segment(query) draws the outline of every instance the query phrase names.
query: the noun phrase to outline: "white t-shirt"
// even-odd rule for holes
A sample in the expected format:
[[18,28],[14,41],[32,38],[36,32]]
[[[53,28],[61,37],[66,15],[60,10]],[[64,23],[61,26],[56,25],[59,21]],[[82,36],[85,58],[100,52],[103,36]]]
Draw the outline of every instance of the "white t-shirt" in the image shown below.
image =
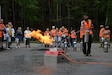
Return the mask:
[[13,27],[12,29],[12,37],[16,36],[15,35],[15,31]]
[[31,38],[31,36],[29,34],[32,32],[29,30],[25,30],[24,33],[24,37],[27,38]]
[[[9,37],[9,28],[6,28],[6,37]],[[10,28],[12,29],[12,36],[10,37],[14,37],[15,33],[15,32],[14,28]]]
[[10,37],[9,34],[9,28],[6,28],[6,36],[5,34],[6,37]]

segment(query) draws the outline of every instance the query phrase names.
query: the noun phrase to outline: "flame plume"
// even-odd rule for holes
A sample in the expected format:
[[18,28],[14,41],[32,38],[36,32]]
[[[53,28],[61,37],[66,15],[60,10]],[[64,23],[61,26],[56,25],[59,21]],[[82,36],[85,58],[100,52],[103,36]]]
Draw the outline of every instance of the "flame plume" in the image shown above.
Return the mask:
[[31,32],[30,35],[32,37],[37,39],[41,42],[45,44],[52,45],[53,42],[53,38],[51,36],[47,35],[43,36],[45,35],[42,35],[41,30],[37,30],[36,32],[35,30]]

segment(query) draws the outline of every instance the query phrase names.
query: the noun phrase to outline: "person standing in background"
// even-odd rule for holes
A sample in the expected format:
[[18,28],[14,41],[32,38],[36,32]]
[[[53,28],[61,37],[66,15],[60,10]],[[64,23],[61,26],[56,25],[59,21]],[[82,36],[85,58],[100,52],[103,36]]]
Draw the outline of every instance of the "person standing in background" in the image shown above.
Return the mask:
[[110,47],[110,38],[111,32],[108,25],[107,27],[106,25],[104,32],[103,33],[104,37],[104,41],[107,41],[108,43],[109,49]]
[[30,41],[31,37],[30,34],[31,32],[29,27],[28,26],[24,32],[24,35],[26,48],[30,48]]
[[57,39],[58,38],[57,42],[58,40],[58,45],[57,43],[58,47],[61,47],[62,36],[63,32],[62,33],[62,29],[61,27],[58,31],[57,37],[58,35]]
[[[69,33],[68,29],[63,26],[62,27],[62,32],[63,30],[62,39],[66,39],[67,43],[67,47],[70,47],[70,38],[68,38],[69,34]],[[64,38],[63,36],[64,34]]]
[[57,30],[54,25],[53,27],[52,25],[52,30],[50,32],[51,37],[54,39],[54,45],[56,48],[57,42]]
[[2,19],[0,19],[0,51],[4,50],[3,49],[3,45],[4,37],[5,28],[6,28],[4,24],[3,25],[4,20]]
[[8,22],[8,24],[10,27],[9,28],[10,32],[9,33],[11,40],[9,43],[9,48],[12,47],[10,48],[15,47],[11,44],[14,42],[15,38],[15,29],[13,27],[12,22]]
[[16,32],[16,40],[15,38],[16,44],[16,48],[20,48],[20,44],[23,38],[22,28],[20,27],[19,26]]
[[[46,31],[44,32],[44,36],[50,36],[50,32],[49,28],[46,28]],[[49,45],[47,44],[45,44],[45,47],[49,47]]]
[[9,47],[11,40],[11,36],[10,38],[11,32],[11,28],[9,24],[7,24],[6,27],[6,31],[5,35],[6,39],[6,49],[10,49],[10,45]]
[[104,42],[103,44],[104,40],[104,34],[103,34],[105,30],[104,25],[100,25],[100,29],[99,33],[100,45],[101,43],[100,47],[104,47]]
[[77,36],[74,28],[71,32],[71,46],[74,47],[73,43],[76,41]]
[[12,31],[11,42],[11,46],[14,47],[13,41],[14,43],[15,40],[15,30],[12,24]]

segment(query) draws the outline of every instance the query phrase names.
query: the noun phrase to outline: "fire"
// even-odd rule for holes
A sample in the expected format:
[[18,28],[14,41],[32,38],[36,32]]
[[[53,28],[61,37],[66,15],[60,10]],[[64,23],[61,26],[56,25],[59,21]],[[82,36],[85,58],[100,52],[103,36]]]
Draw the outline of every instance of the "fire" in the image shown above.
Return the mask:
[[53,41],[53,38],[51,36],[47,35],[43,36],[45,35],[42,35],[41,30],[37,30],[36,32],[35,30],[31,32],[30,35],[30,36],[35,38],[39,40],[41,42],[45,44],[52,45]]

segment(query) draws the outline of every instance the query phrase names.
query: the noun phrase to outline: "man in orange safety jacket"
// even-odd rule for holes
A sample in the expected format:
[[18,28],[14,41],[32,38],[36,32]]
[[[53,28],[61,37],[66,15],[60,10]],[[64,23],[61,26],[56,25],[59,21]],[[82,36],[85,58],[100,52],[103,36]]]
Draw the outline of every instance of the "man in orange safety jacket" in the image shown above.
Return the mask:
[[110,46],[110,37],[111,31],[109,30],[109,26],[106,26],[104,32],[103,33],[105,41],[109,42],[108,43],[109,48]]
[[[85,14],[83,16],[84,19],[81,21],[81,27],[80,28],[81,28],[80,30],[82,31],[82,36],[84,36],[82,37],[82,41],[83,41],[83,53],[84,53],[84,55],[86,55],[86,56],[91,56],[92,33],[93,34],[92,28],[93,29],[92,20],[90,20],[87,14]],[[86,33],[88,33],[88,37],[86,37]],[[86,41],[88,41],[87,43]],[[85,40],[86,39],[86,41]],[[86,38],[87,38],[87,39]],[[86,44],[87,44],[87,45]]]
[[57,42],[57,30],[59,29],[54,27],[56,26],[52,26],[52,30],[50,32],[51,37],[54,39],[54,45],[56,48]]
[[5,28],[6,28],[4,24],[3,25],[4,20],[2,19],[0,19],[0,50],[1,52],[4,48],[3,47],[4,36]]
[[104,34],[103,34],[105,30],[104,25],[100,25],[99,37],[101,45],[99,46],[102,47],[104,46],[104,42],[103,44],[104,40]]
[[75,30],[74,28],[71,32],[71,36],[70,34],[71,38],[71,44],[73,48],[74,45],[73,44],[76,40],[77,36],[75,32]]
[[[46,28],[46,31],[44,32],[44,36],[50,36],[50,32],[49,28]],[[49,45],[47,44],[45,44],[45,47],[49,47]]]

